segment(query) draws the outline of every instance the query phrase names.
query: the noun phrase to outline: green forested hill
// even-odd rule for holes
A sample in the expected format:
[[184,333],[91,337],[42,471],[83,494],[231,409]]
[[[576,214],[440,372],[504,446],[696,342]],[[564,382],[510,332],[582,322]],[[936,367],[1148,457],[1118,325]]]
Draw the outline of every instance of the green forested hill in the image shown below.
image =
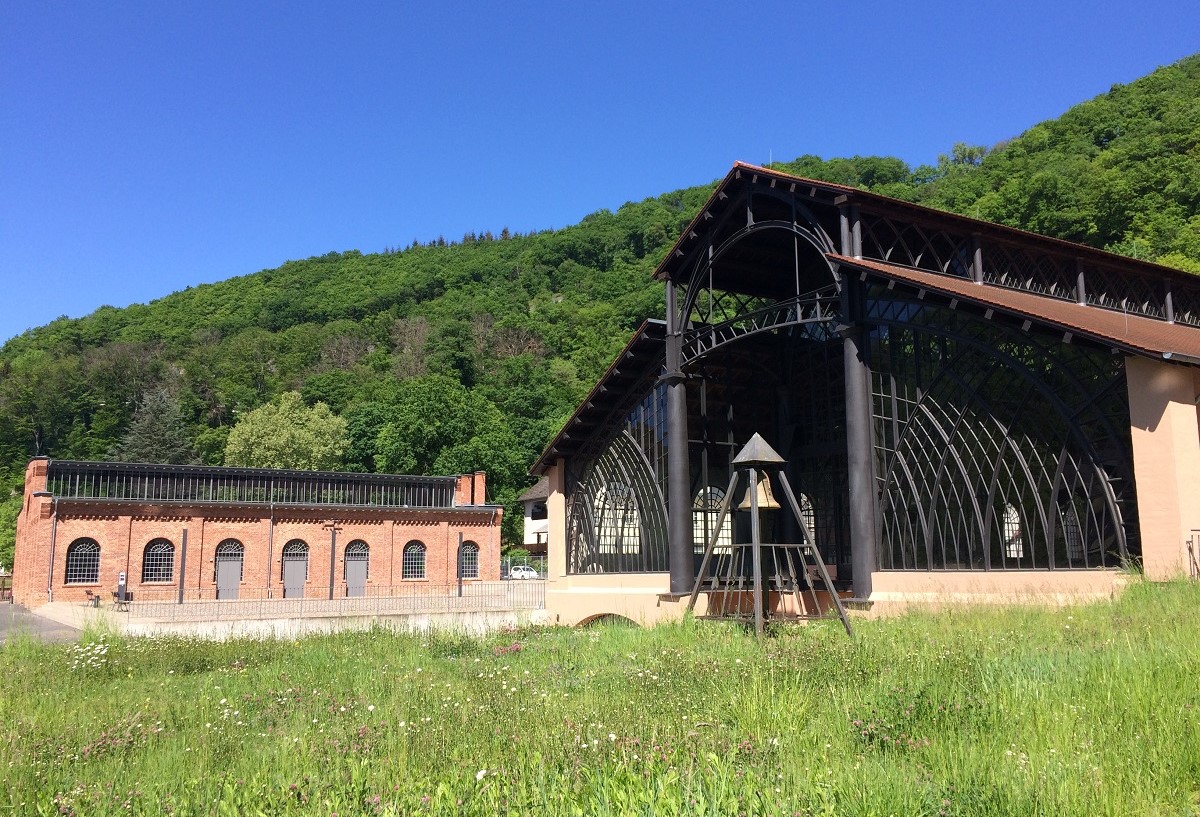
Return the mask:
[[[61,319],[12,339],[0,349],[0,492],[0,563],[8,564],[25,461],[36,454],[85,459],[115,458],[147,451],[189,451],[182,458],[221,464],[229,430],[245,414],[288,391],[299,391],[307,403],[325,402],[348,422],[344,468],[443,471],[487,469],[495,500],[510,504],[527,483],[524,470],[642,318],[661,315],[663,291],[648,275],[712,188],[704,185],[596,213],[565,229],[529,235],[476,235],[378,254],[336,253],[173,294],[151,304],[101,309],[80,320]],[[809,155],[776,167],[799,175],[835,181],[1200,272],[1200,60],[1199,54],[1092,100],[991,149],[956,144],[935,166],[909,167],[897,158],[875,157],[823,160]]]
[[807,156],[782,166],[788,172],[872,189],[880,193],[938,208],[1200,272],[1200,149],[1200,55],[1195,55],[1073,108],[1058,119],[1041,123],[1019,136],[989,149],[958,144],[935,165],[910,169],[897,159],[859,157],[826,161]]

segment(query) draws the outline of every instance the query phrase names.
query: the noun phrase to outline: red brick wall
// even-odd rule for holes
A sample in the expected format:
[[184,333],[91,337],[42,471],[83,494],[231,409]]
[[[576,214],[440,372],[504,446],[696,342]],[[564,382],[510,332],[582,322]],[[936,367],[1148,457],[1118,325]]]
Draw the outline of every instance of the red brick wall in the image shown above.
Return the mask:
[[458,475],[456,484],[454,506],[481,506],[486,504],[486,472],[478,471],[471,474]]
[[[104,505],[61,502],[55,521],[53,499],[32,494],[45,488],[46,460],[34,460],[27,471],[25,503],[18,519],[13,599],[30,607],[50,601],[47,587],[53,537],[53,601],[85,601],[87,590],[107,596],[116,588],[119,573],[124,570],[135,599],[176,599],[181,577],[186,598],[215,598],[215,549],[224,539],[237,539],[245,547],[240,598],[282,597],[282,547],[295,538],[308,544],[308,576],[305,597],[323,598],[329,595],[331,533],[327,509],[277,511],[273,524],[265,509],[249,508],[164,507],[141,504]],[[455,584],[459,534],[479,546],[479,580],[499,580],[501,508],[469,510],[455,508],[441,511],[399,510],[392,512],[343,510],[337,521],[334,579],[334,597],[345,596],[344,554],[347,544],[360,539],[369,545],[368,594],[385,594],[393,586]],[[67,551],[71,543],[86,536],[101,545],[98,583],[65,585]],[[141,583],[145,546],[155,538],[165,538],[176,546],[172,583]],[[426,545],[426,579],[401,580],[401,558],[404,545],[415,539]],[[471,489],[482,490],[477,475],[466,475],[459,483],[469,505]],[[186,566],[180,576],[183,530],[187,530]]]
[[52,499],[45,493],[47,486],[48,458],[36,458],[27,465],[22,509],[17,519],[13,573],[13,600],[21,604],[41,603],[46,598],[50,532],[52,524]]

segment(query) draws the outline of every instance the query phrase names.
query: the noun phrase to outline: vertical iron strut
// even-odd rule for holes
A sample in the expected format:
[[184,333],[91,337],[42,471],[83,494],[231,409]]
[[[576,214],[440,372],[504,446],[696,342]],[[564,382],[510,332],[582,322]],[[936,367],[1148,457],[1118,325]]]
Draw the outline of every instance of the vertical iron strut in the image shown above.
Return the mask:
[[[872,587],[871,574],[876,569],[875,510],[875,494],[872,462],[873,448],[869,378],[870,374],[865,355],[865,334],[861,326],[849,321],[843,328],[843,358],[845,370],[845,397],[851,555],[852,570],[855,596],[860,599],[869,599]],[[861,283],[848,275],[844,275],[842,293],[850,308],[843,313],[848,316],[858,314],[854,303],[861,292]]]
[[677,285],[671,280],[666,287],[667,308],[666,369],[664,379],[667,384],[667,448],[668,482],[667,510],[668,522],[668,555],[671,592],[675,594],[687,593],[692,585],[694,560],[693,553],[690,487],[690,467],[688,446],[686,384],[682,369],[682,335],[686,319],[679,312]]
[[[872,573],[877,567],[875,521],[877,516],[872,458],[874,453],[871,408],[870,371],[867,359],[867,339],[862,323],[865,293],[863,282],[843,268],[842,279],[843,350],[850,519],[851,564],[855,598],[868,599],[872,589]],[[861,258],[862,248],[857,206],[842,209],[842,253]]]
[[752,569],[752,596],[754,608],[754,623],[756,636],[761,637],[764,632],[764,610],[762,560],[762,533],[757,489],[758,479],[757,469],[751,464],[748,470],[748,492],[751,508],[751,543]]
[[187,552],[188,540],[188,530],[186,526],[182,530],[180,564],[178,586],[178,604],[182,605],[184,602],[184,598],[186,578]]

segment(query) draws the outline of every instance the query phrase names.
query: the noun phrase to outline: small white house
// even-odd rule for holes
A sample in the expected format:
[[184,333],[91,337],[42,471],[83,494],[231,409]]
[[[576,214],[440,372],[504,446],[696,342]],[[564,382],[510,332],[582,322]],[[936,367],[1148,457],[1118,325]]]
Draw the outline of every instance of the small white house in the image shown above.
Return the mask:
[[549,479],[543,476],[536,484],[519,497],[524,506],[524,526],[523,547],[529,551],[532,556],[544,556],[547,552],[549,526],[548,522],[547,501],[549,494]]

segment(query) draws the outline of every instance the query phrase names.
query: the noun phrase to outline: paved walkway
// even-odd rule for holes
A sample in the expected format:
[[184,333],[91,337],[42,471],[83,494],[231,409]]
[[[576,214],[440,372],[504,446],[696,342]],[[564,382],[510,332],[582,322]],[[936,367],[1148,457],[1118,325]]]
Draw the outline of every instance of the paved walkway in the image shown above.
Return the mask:
[[9,603],[0,605],[0,643],[5,643],[11,638],[24,633],[43,641],[73,641],[78,639],[84,622],[82,616],[71,618],[62,616],[50,617],[33,613],[23,606]]
[[405,629],[448,628],[469,631],[483,631],[544,618],[545,587],[542,581],[475,582],[465,586],[461,597],[454,588],[438,588],[433,592],[389,596],[330,599],[282,599],[172,602],[136,601],[120,612],[111,603],[95,608],[86,603],[58,601],[42,604],[32,611],[18,604],[0,604],[0,643],[21,632],[44,641],[73,641],[88,627],[137,635],[176,633],[215,638],[238,637],[295,637],[311,632],[328,632],[372,626],[377,622]]
[[404,629],[425,629],[436,627],[479,632],[514,625],[544,618],[544,583],[531,581],[471,584],[463,598],[445,593],[391,597],[206,601],[190,601],[183,604],[137,600],[122,612],[107,604],[96,609],[83,602],[49,602],[31,611],[19,605],[0,604],[0,642],[21,631],[45,641],[77,640],[83,630],[90,627],[135,635],[166,634],[195,635],[208,638],[253,637],[295,637],[308,633],[358,629],[379,623]]

